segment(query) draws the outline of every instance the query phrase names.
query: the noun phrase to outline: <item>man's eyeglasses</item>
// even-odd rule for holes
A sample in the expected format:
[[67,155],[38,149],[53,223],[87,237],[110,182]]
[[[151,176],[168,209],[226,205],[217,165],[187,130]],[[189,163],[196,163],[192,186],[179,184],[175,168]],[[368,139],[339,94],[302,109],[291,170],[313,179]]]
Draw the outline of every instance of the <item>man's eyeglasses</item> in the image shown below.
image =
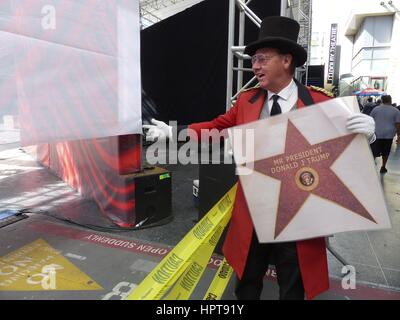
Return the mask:
[[269,62],[274,57],[278,55],[280,54],[278,54],[270,55],[270,56],[263,54],[256,54],[251,57],[251,62],[253,65],[257,63],[257,62],[262,65],[263,65]]

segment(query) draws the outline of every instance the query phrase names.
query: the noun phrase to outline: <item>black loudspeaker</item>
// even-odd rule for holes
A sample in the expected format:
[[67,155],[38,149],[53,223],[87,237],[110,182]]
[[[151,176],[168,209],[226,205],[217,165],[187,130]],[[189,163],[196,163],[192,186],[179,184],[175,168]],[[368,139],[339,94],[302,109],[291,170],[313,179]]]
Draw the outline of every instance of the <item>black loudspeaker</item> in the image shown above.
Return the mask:
[[135,227],[149,227],[163,224],[172,220],[172,198],[171,194],[172,190],[172,176],[170,171],[157,167],[151,167],[153,168],[148,168],[141,172],[134,174],[135,184],[135,212],[136,216],[135,223]]
[[[236,174],[236,164],[228,164],[220,163],[218,164],[200,164],[199,171],[199,212],[198,219],[200,220],[238,181],[238,177]],[[217,245],[215,252],[222,254],[222,247],[226,233],[226,229]]]

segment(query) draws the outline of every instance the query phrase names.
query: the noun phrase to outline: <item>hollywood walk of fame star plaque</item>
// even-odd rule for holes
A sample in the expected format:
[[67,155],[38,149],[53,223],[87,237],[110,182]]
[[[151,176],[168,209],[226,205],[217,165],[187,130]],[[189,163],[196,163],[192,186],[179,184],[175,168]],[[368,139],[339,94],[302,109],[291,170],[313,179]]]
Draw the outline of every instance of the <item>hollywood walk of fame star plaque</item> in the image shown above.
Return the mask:
[[365,136],[348,132],[346,126],[347,117],[359,107],[354,97],[346,97],[332,100],[299,110],[236,127],[230,130],[230,138],[240,179],[253,222],[259,239],[261,243],[299,240],[325,236],[340,232],[360,230],[373,230],[390,228],[390,222],[384,196],[371,152]]

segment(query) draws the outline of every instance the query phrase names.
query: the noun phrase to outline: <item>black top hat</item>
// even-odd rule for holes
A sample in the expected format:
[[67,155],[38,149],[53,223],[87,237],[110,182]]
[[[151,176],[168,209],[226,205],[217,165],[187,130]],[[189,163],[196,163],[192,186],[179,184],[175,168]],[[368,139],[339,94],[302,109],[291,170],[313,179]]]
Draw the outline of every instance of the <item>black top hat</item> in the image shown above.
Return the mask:
[[296,63],[296,67],[302,66],[307,60],[307,53],[305,49],[297,43],[300,27],[298,22],[290,18],[279,16],[272,16],[270,17],[266,17],[262,22],[258,40],[246,46],[244,53],[252,56],[259,48],[276,48],[286,53],[287,52],[292,54]]

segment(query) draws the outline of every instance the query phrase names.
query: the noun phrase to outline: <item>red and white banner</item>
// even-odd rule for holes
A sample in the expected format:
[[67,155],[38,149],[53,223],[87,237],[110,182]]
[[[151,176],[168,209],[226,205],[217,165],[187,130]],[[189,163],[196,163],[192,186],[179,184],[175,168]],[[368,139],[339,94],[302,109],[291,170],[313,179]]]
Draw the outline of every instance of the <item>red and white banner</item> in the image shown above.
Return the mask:
[[[380,181],[368,143],[364,136],[349,133],[346,128],[346,122],[350,113],[358,109],[358,104],[354,97],[336,99],[296,111],[230,129],[231,141],[238,169],[242,173],[240,179],[259,240],[264,243],[299,240],[325,236],[346,231],[387,229],[391,226]],[[249,150],[250,141],[245,136],[246,131],[254,131],[253,150],[244,156],[242,150]]]
[[21,126],[21,143],[27,145],[57,141],[97,138],[137,133],[141,133],[140,39],[139,0],[1,0],[0,5],[0,124],[4,116],[14,117]]

